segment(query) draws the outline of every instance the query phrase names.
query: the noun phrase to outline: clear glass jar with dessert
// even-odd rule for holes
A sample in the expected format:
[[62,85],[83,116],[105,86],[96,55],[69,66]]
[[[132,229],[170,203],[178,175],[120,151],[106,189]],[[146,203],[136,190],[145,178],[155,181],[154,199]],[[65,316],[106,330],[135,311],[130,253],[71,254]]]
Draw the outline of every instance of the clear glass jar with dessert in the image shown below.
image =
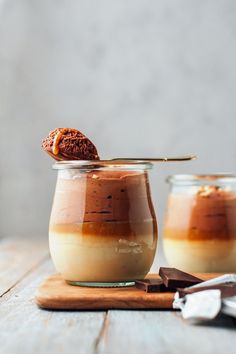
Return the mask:
[[157,243],[157,223],[151,198],[148,171],[153,166],[148,163],[142,163],[102,164],[102,162],[86,161],[62,161],[55,164],[54,168],[58,170],[58,176],[53,205],[51,214],[49,232],[49,242],[51,255],[56,269],[68,283],[76,285],[95,286],[120,286],[131,285],[134,280],[144,278],[149,271],[154,259]]
[[168,177],[170,188],[163,232],[163,243],[165,255],[169,264],[174,267],[193,272],[236,272],[236,175],[224,174],[218,174],[216,175],[177,175]]

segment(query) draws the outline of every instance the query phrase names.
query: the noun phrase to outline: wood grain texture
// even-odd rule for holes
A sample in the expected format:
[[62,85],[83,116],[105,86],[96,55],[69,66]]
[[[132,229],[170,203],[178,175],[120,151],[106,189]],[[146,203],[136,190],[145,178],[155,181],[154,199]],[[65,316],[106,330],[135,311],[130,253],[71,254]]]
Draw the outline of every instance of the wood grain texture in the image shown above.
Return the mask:
[[197,325],[193,325],[183,320],[181,316],[180,312],[168,311],[164,310],[160,311],[128,310],[125,311],[113,310],[108,312],[105,328],[103,332],[97,347],[97,353],[102,354],[118,354],[122,353],[129,354],[142,354],[146,353],[151,354],[200,354],[220,354],[224,353],[231,354],[235,353],[236,339],[236,322],[230,318],[223,317],[209,324]]
[[[147,293],[134,287],[118,288],[95,288],[83,287],[68,285],[58,273],[47,278],[40,286],[36,294],[36,302],[40,307],[48,309],[62,309],[64,310],[71,309],[75,310],[96,309],[172,309],[172,305],[174,297],[174,293],[167,292],[165,293]],[[204,279],[209,279],[215,276],[217,274],[198,274],[199,278]],[[158,274],[149,275],[149,277],[159,277]]]
[[16,238],[8,238],[0,240],[0,296],[1,296],[17,283],[21,279],[32,269],[40,263],[49,254],[48,250],[47,241],[41,238],[28,239]]
[[[43,249],[37,254],[37,243],[28,240],[28,248],[35,256],[36,263],[29,269],[28,257],[25,257],[25,264],[22,259],[22,269],[28,269],[25,274],[12,265],[9,271],[0,274],[9,276],[16,282],[0,298],[0,354],[43,354],[47,353],[54,354],[68,353],[73,354],[116,354],[120,353],[131,354],[141,354],[146,353],[150,354],[187,353],[220,354],[225,352],[234,354],[236,345],[235,326],[236,321],[228,317],[224,317],[219,320],[203,325],[192,325],[184,321],[179,312],[164,310],[111,310],[107,312],[101,311],[53,311],[43,310],[35,305],[34,295],[40,283],[53,272],[54,268],[49,258],[37,262],[37,258]],[[13,260],[16,253],[15,248],[8,246],[8,257]],[[14,240],[7,240],[8,244],[16,245]],[[44,249],[47,251],[47,244]],[[9,266],[8,262],[4,263]]]
[[106,315],[105,312],[80,312],[79,314],[73,311],[62,312],[54,311],[43,311],[36,306],[34,300],[34,294],[40,282],[52,271],[53,267],[50,260],[45,262],[27,275],[23,280],[0,299],[0,341],[1,345],[0,354],[22,354],[27,353],[41,354],[50,353],[54,354],[63,353],[69,353],[94,354],[96,350],[96,345],[103,327],[104,320]]

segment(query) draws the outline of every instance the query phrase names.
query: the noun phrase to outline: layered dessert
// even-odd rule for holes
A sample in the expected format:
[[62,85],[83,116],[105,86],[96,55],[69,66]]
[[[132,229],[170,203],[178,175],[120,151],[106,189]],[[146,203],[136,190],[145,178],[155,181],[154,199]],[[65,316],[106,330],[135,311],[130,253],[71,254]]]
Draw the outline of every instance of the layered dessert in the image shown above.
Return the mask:
[[[114,165],[110,164],[103,165],[99,164],[99,157],[96,148],[87,137],[77,130],[68,128],[57,128],[48,135],[43,141],[42,148],[51,156],[58,161],[55,166],[59,171],[50,221],[49,236],[50,252],[57,271],[61,273],[64,279],[70,283],[80,285],[103,286],[114,283],[125,283],[144,278],[149,271],[154,259],[157,242],[157,224],[151,199],[147,169],[151,167],[139,163]],[[79,165],[66,160],[82,160],[88,160]]]
[[169,197],[164,227],[164,248],[166,257],[170,265],[192,272],[221,272],[236,271],[236,193],[228,188],[222,188],[216,185],[207,185],[198,187],[190,192],[180,191],[171,193]]
[[143,278],[149,271],[155,255],[157,239],[157,227],[150,195],[147,173],[138,171],[100,171],[82,172],[78,170],[63,170],[59,172],[49,228],[50,250],[55,266],[67,281],[92,282],[111,282],[130,281]]

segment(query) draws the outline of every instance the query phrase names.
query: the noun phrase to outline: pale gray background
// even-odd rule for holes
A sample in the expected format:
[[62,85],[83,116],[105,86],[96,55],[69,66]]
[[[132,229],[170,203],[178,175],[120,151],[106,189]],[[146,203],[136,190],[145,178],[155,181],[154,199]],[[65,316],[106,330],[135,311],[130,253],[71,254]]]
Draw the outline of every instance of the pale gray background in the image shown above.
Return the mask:
[[0,0],[0,117],[1,121],[0,158],[0,235],[13,235],[36,237],[47,234],[47,227],[56,174],[51,169],[52,160],[40,150],[41,138],[58,125],[78,128],[94,141],[102,157],[173,155],[187,153],[198,153],[198,161],[181,164],[159,165],[152,178],[153,197],[161,222],[167,194],[167,187],[164,182],[166,175],[174,173],[197,172],[236,171],[236,0],[93,0]]

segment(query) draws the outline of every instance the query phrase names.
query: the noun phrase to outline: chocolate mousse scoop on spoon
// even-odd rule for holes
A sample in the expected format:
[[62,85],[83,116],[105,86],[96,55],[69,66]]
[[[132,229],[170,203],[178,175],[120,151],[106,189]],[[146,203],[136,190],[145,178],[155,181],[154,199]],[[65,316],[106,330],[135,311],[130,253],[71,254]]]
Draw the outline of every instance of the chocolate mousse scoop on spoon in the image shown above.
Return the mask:
[[83,134],[79,131],[75,129],[69,128],[57,128],[52,131],[49,134],[42,142],[42,148],[52,157],[57,161],[68,160],[95,160],[99,165],[103,166],[107,164],[111,164],[116,165],[123,163],[129,164],[130,163],[137,163],[148,162],[152,163],[159,162],[163,162],[186,161],[196,159],[196,155],[192,155],[172,157],[137,158],[121,157],[110,159],[104,160],[100,160],[98,154],[97,150],[94,144]]
[[99,160],[99,158],[97,150],[93,143],[83,134],[79,131],[75,129],[69,128],[57,128],[52,131],[49,134],[42,142],[42,147],[50,156],[59,161],[64,160]]

